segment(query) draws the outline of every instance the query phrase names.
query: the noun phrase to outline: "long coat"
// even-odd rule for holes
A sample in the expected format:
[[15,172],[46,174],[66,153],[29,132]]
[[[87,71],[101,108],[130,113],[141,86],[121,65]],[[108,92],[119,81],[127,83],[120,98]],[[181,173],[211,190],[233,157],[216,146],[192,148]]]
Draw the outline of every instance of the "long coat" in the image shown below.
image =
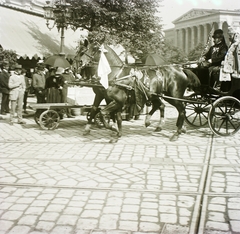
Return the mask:
[[3,69],[1,73],[0,71],[0,93],[9,94],[10,90],[8,85],[9,81],[9,78],[10,76],[8,72],[4,70]]
[[63,101],[62,93],[62,89],[64,82],[64,81],[62,76],[58,76],[54,75],[49,77],[46,79],[46,87],[45,85],[46,91],[46,102],[49,103],[62,103]]
[[224,59],[227,53],[228,49],[228,47],[224,41],[220,43],[215,45],[211,46],[209,50],[204,56],[206,60],[212,59],[212,62],[210,66],[221,66],[221,63]]

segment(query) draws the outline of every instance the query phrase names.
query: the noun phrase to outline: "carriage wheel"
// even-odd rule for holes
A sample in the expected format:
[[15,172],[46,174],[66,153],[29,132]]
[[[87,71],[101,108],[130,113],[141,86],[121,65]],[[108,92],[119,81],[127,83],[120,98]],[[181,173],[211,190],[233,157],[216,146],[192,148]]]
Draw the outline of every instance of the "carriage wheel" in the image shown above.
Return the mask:
[[[96,125],[100,128],[104,127],[103,118],[102,114],[100,113],[102,112],[98,112],[95,116],[94,121]],[[108,115],[105,117],[109,124],[110,120],[110,119]]]
[[47,110],[45,111],[40,115],[39,122],[42,129],[47,130],[53,130],[58,127],[60,119],[60,118],[57,112],[53,110]]
[[216,135],[221,136],[227,136],[234,135],[240,128],[240,101],[237,99],[233,97],[227,96],[220,98],[214,102],[210,110],[209,114],[208,121],[210,128]]
[[[208,100],[205,99],[202,95],[194,93],[188,97],[192,102],[186,102],[185,105],[185,120],[188,125],[192,126],[197,128],[202,127],[208,124],[208,117],[209,105]],[[197,101],[201,101],[203,102],[206,100],[206,103],[197,103]],[[193,102],[196,101],[196,103]]]
[[46,110],[41,109],[37,109],[34,115],[34,119],[37,124],[40,125],[39,119],[41,114]]

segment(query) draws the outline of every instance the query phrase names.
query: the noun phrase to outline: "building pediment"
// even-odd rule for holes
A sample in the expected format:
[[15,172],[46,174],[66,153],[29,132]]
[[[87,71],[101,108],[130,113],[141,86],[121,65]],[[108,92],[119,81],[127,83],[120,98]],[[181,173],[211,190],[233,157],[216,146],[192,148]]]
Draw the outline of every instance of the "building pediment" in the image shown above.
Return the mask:
[[215,12],[219,12],[217,10],[213,10],[199,9],[192,9],[182,16],[178,18],[174,21],[173,22],[174,24],[191,19],[197,18],[199,17],[211,15],[217,13]]

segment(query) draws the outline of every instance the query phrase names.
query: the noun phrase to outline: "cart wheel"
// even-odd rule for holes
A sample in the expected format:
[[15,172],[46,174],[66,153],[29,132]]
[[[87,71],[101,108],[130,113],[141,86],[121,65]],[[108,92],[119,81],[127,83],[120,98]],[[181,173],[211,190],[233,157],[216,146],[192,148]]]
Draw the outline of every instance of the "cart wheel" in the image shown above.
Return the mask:
[[90,117],[91,111],[88,111],[86,116],[87,120],[90,120]]
[[41,114],[39,119],[39,123],[42,129],[47,130],[53,130],[58,127],[60,119],[60,118],[57,112],[53,110],[47,110],[45,111]]
[[237,99],[233,97],[229,96],[225,96],[220,98],[214,102],[210,110],[209,114],[208,121],[210,128],[216,135],[221,136],[227,136],[234,135],[240,128],[240,101]]
[[[101,112],[98,112],[95,116],[94,121],[96,125],[100,128],[104,127],[103,118]],[[105,117],[109,124],[110,120],[110,119],[108,115]]]
[[[208,113],[210,106],[208,102],[203,96],[199,94],[193,93],[188,97],[188,99],[194,102],[185,102],[185,120],[187,124],[196,128],[202,127],[208,124]],[[206,101],[206,103],[197,103],[197,101],[203,102]]]
[[38,109],[37,109],[34,115],[34,119],[37,124],[40,125],[39,121],[40,115],[46,110]]

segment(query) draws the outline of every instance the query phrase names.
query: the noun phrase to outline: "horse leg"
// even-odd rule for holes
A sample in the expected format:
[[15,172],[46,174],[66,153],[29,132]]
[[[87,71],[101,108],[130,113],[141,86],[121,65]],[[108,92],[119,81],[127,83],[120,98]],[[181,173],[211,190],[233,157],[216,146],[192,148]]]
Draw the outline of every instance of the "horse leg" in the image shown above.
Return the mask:
[[156,132],[160,132],[162,130],[165,123],[165,117],[164,119],[165,111],[165,105],[160,99],[161,104],[159,108],[160,112],[160,119],[155,130],[153,131]]
[[163,126],[165,122],[164,118],[164,114],[165,106],[163,102],[158,98],[157,99],[153,99],[152,102],[152,108],[150,112],[146,115],[145,122],[145,126],[147,127],[151,124],[150,121],[151,117],[155,112],[155,111],[159,109],[160,111],[160,119],[156,129],[155,128],[155,132],[158,132],[162,130],[162,126]]
[[104,90],[98,89],[93,89],[94,93],[96,94],[95,96],[93,105],[90,112],[90,116],[83,132],[83,134],[84,136],[90,134],[90,132],[92,121],[94,118],[97,112],[97,110],[100,104],[104,98],[104,96],[101,92],[105,91]]
[[105,108],[101,110],[101,112],[103,119],[104,126],[108,129],[109,129],[118,133],[118,129],[109,124],[108,120],[107,120],[106,116],[110,116],[110,114],[115,112],[117,112],[115,111],[119,109],[119,106],[117,102],[116,101],[112,101],[112,102],[108,104]]
[[119,110],[116,114],[116,117],[117,123],[114,122],[114,125],[112,125],[111,130],[114,130],[114,128],[117,133],[115,137],[112,137],[112,140],[111,138],[110,143],[116,143],[118,141],[118,137],[119,139],[122,135],[122,118],[121,113]]
[[177,101],[174,105],[178,111],[179,115],[178,113],[178,118],[176,124],[177,128],[177,132],[174,133],[173,136],[170,137],[170,141],[175,141],[180,137],[178,136],[182,133],[186,133],[186,128],[184,126],[184,116],[185,116],[184,114],[185,110],[184,106],[182,102]]

